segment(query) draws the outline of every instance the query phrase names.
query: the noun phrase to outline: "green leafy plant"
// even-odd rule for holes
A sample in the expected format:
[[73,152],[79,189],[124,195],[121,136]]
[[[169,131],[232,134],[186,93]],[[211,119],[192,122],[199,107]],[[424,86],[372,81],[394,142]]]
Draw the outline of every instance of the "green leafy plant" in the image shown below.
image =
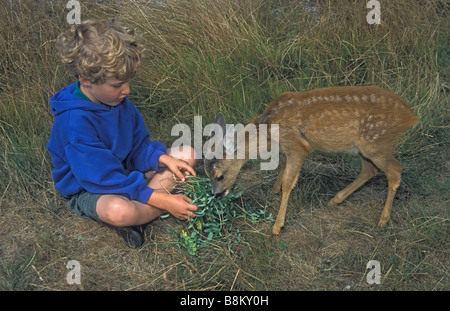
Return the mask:
[[[186,248],[190,255],[195,255],[198,249],[214,239],[227,236],[231,238],[230,241],[239,241],[241,236],[238,228],[233,228],[233,219],[244,216],[249,218],[250,221],[255,222],[261,220],[273,220],[272,214],[265,216],[264,210],[259,210],[255,211],[241,200],[238,200],[244,192],[239,190],[239,185],[235,186],[225,197],[217,197],[212,194],[210,182],[208,178],[202,177],[186,176],[186,182],[177,185],[175,191],[183,193],[193,199],[190,203],[196,205],[200,208],[195,214],[195,218],[189,218],[186,222],[186,227],[179,232],[175,231],[178,241],[178,245]],[[243,208],[238,203],[243,204]]]

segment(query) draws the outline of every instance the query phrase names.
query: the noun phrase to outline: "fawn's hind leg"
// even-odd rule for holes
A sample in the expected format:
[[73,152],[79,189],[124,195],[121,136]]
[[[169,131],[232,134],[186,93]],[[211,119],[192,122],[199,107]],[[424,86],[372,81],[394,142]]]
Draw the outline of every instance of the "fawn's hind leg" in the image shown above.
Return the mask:
[[341,203],[351,194],[365,183],[372,177],[380,171],[369,159],[367,159],[360,154],[362,164],[360,173],[354,181],[341,191],[334,196],[328,203],[328,206],[334,206]]
[[280,169],[279,174],[276,181],[275,182],[271,191],[273,194],[277,194],[280,192],[281,188],[282,179],[285,171],[286,163],[286,156],[283,152],[279,155],[281,156]]
[[400,185],[401,181],[401,176],[402,166],[392,154],[381,157],[376,157],[372,159],[376,166],[383,170],[388,180],[388,193],[385,205],[378,224],[381,227],[385,225],[389,221],[392,208],[393,201],[397,190]]

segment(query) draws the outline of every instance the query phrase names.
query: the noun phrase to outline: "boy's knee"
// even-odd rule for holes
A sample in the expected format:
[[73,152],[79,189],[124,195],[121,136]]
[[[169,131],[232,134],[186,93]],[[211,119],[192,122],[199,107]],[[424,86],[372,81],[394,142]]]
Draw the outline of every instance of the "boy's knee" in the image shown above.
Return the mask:
[[103,217],[104,219],[102,220],[114,226],[120,227],[129,226],[133,222],[134,212],[134,207],[133,203],[125,198],[117,196],[109,199],[107,205],[103,207],[104,213]]

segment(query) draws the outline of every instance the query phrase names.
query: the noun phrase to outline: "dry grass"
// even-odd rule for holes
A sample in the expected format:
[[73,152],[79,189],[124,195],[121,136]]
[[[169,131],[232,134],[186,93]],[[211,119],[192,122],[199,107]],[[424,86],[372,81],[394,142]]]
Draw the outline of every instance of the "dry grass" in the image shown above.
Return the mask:
[[[287,89],[300,91],[321,86],[377,84],[397,92],[406,99],[421,119],[421,124],[403,136],[397,154],[404,167],[403,182],[395,200],[391,222],[383,230],[376,226],[387,192],[387,181],[381,173],[337,207],[328,209],[325,202],[357,176],[360,160],[350,155],[313,154],[306,160],[299,183],[291,195],[286,224],[280,236],[270,235],[271,223],[237,219],[233,225],[241,231],[239,242],[225,237],[201,248],[194,257],[178,246],[170,230],[184,226],[172,218],[156,221],[147,227],[145,244],[139,251],[126,248],[113,230],[71,214],[54,188],[50,175],[51,163],[45,148],[52,121],[48,106],[48,97],[72,80],[58,63],[54,46],[55,37],[67,27],[65,1],[0,1],[0,132],[0,289],[7,290],[449,290],[449,218],[448,101],[449,58],[448,53],[448,4],[444,1],[426,0],[419,3],[403,0],[382,2],[382,25],[366,25],[364,1],[321,1],[317,15],[310,15],[299,1],[205,1],[164,0],[165,5],[146,1],[82,1],[82,18],[114,18],[141,31],[147,50],[145,64],[133,82],[131,98],[141,110],[154,138],[171,144],[170,129],[176,122],[191,123],[193,115],[202,115],[206,125],[220,109],[234,122],[244,123],[263,110],[268,101]],[[242,199],[248,204],[276,214],[280,197],[268,194],[278,172],[262,172],[250,161],[239,177],[245,191]],[[366,263],[373,259],[381,263],[381,285],[369,285],[366,281]],[[81,285],[69,285],[66,281],[68,260],[79,260],[82,268]]]

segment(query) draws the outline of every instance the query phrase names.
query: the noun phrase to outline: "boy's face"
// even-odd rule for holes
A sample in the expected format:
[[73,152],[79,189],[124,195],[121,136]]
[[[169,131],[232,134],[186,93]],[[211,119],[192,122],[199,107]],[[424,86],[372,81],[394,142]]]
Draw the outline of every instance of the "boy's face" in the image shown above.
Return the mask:
[[79,77],[81,91],[92,101],[99,104],[103,104],[109,106],[115,106],[119,105],[130,92],[129,81],[125,81],[114,78],[108,78],[104,83],[100,84],[95,84],[81,77]]

